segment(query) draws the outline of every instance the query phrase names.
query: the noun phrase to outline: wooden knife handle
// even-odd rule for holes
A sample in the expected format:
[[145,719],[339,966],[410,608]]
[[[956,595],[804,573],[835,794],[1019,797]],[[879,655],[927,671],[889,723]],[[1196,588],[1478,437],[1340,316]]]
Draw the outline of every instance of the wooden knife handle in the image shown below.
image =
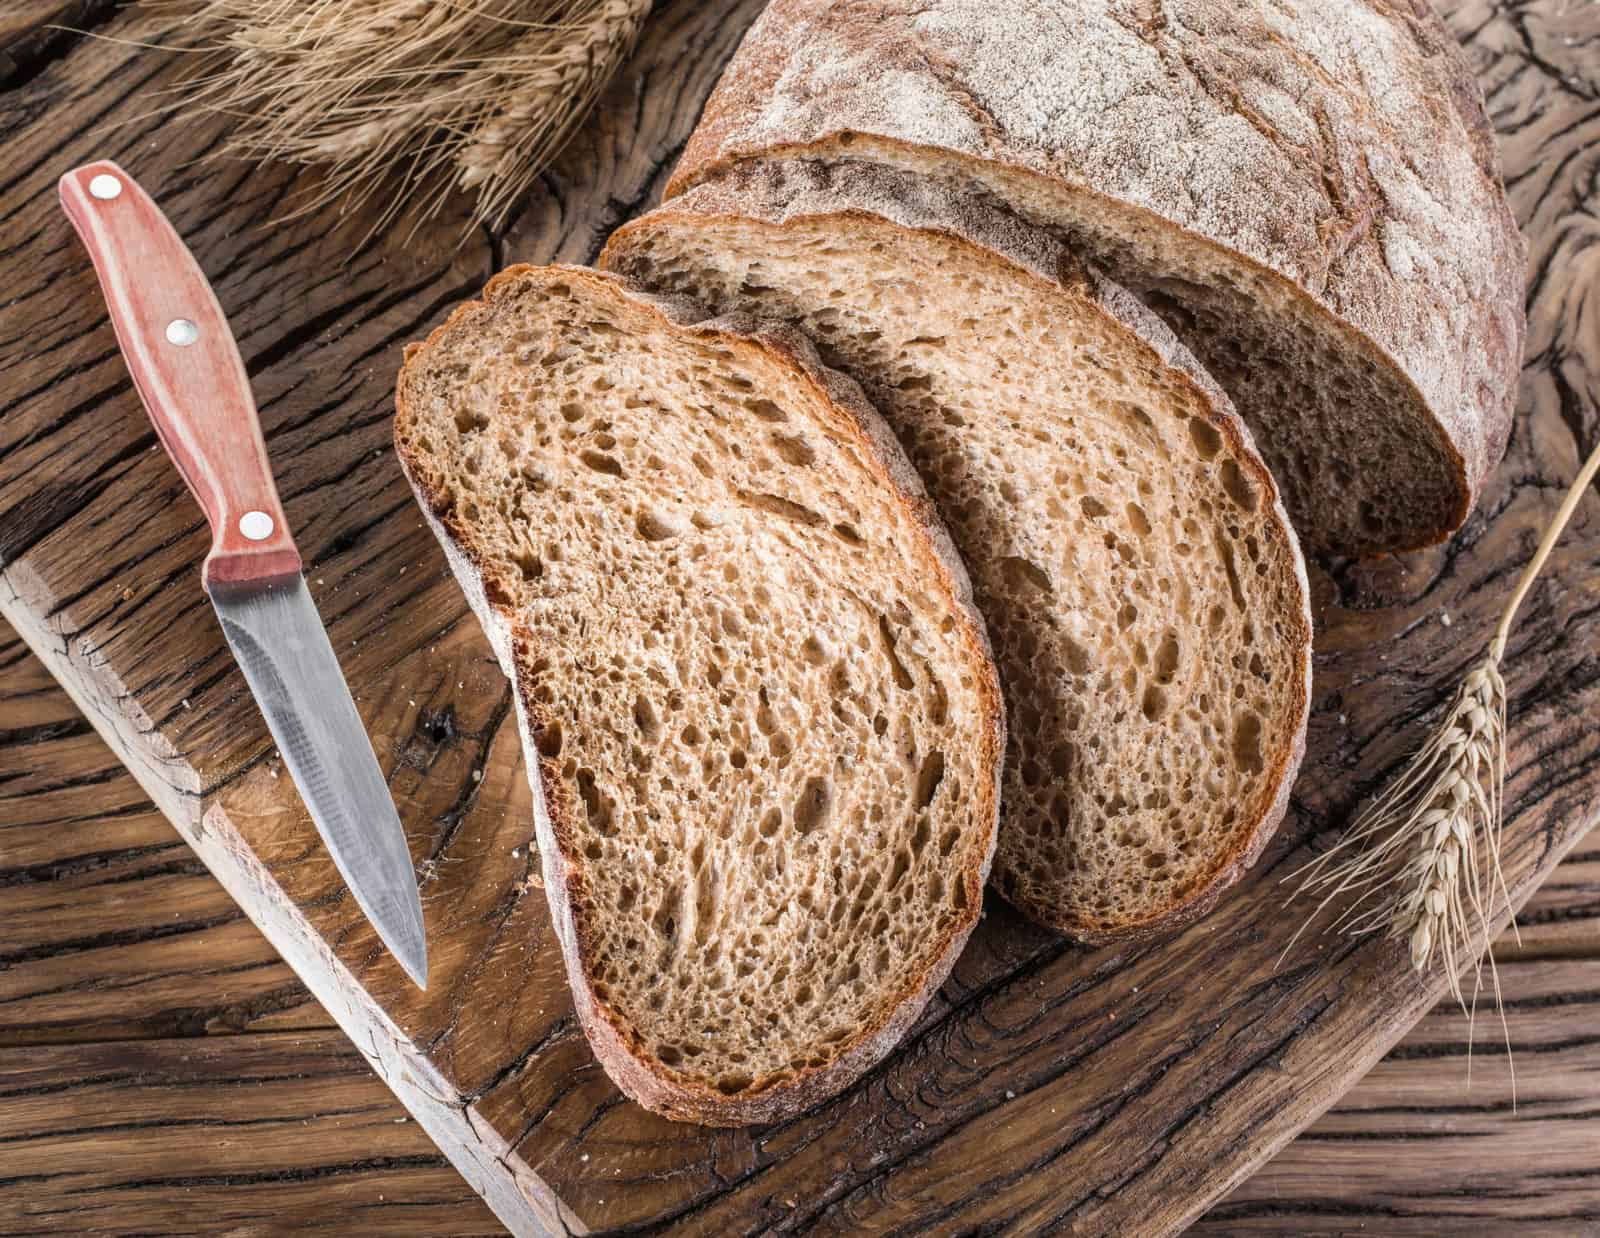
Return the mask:
[[238,349],[216,297],[193,256],[152,199],[115,163],[101,160],[66,173],[59,182],[60,197],[94,264],[126,363],[160,439],[208,518],[214,539],[202,572],[204,586],[268,582],[297,575],[302,566],[276,491],[253,397]]

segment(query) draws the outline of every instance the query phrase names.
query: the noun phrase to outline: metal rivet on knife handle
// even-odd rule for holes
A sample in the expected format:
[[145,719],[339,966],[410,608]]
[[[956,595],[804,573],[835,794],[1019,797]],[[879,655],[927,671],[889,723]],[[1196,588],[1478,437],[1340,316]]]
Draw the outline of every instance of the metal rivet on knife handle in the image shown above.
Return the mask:
[[261,541],[271,536],[274,530],[274,522],[268,513],[261,511],[248,511],[239,519],[239,531],[245,537],[253,541]]

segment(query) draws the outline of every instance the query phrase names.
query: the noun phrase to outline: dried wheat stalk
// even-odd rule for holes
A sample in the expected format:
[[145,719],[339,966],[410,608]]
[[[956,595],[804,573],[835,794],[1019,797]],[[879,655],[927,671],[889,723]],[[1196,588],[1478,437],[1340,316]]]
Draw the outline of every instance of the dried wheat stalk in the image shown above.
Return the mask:
[[637,39],[651,0],[203,0],[185,24],[179,45],[200,55],[169,107],[200,108],[224,114],[234,122],[219,152],[251,161],[323,165],[329,172],[318,191],[298,204],[301,212],[338,199],[348,211],[381,197],[375,230],[413,208],[418,222],[435,213],[457,187],[475,195],[474,221],[500,227],[524,190],[566,143]]
[[1451,994],[1465,1010],[1470,1006],[1460,978],[1470,970],[1475,998],[1487,967],[1498,1007],[1499,984],[1490,945],[1496,898],[1509,910],[1510,898],[1501,866],[1504,809],[1506,690],[1500,669],[1514,617],[1600,466],[1599,444],[1579,472],[1510,599],[1485,657],[1466,675],[1436,731],[1395,780],[1361,814],[1338,844],[1288,878],[1301,880],[1296,895],[1320,896],[1320,901],[1289,945],[1332,903],[1343,905],[1331,928],[1357,934],[1386,930],[1391,937],[1408,940],[1412,966],[1421,973],[1438,956],[1448,976]]

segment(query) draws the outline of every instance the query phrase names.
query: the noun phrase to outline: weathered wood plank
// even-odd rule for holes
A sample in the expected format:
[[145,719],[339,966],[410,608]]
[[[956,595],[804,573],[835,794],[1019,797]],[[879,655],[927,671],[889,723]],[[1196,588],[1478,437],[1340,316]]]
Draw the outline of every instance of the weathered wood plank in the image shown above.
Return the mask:
[[10,0],[0,12],[0,88],[15,87],[39,71],[52,55],[58,54],[73,41],[73,32],[85,31],[107,17],[115,6],[115,0]]
[[1508,963],[1502,970],[1517,1078],[1515,1109],[1498,1021],[1480,1012],[1469,1088],[1465,1018],[1448,1001],[1440,1003],[1339,1105],[1310,1127],[1191,1231],[1194,1235],[1342,1235],[1360,1231],[1392,1235],[1436,1235],[1442,1232],[1569,1235],[1591,1232],[1600,1224],[1600,1079],[1594,1068],[1600,1016],[1600,968],[1589,962]]
[[[1487,1023],[1480,1028],[1477,1067],[1467,1089],[1462,1018],[1446,1001],[1336,1106],[1200,1222],[1197,1234],[1342,1233],[1362,1223],[1377,1232],[1432,1234],[1442,1212],[1504,1232],[1565,1233],[1585,1220],[1600,1159],[1592,1059],[1600,915],[1594,901],[1597,853],[1581,849],[1561,864],[1523,909],[1523,951],[1506,936],[1496,947],[1502,959],[1534,954],[1547,924],[1562,930],[1558,950],[1582,960],[1533,967],[1512,961],[1503,973],[1517,1049],[1521,1107],[1513,1112],[1506,1072]],[[68,1206],[118,1231],[207,1233],[253,1225],[307,1233],[332,1223],[343,1232],[429,1235],[473,1231],[481,1205],[438,1156],[407,1152],[374,1166],[365,1132],[374,1123],[399,1123],[405,1112],[341,1036],[254,1036],[240,1054],[203,1052],[189,1041],[143,1046],[145,1069],[124,1074],[111,1098],[81,1086],[103,1075],[104,1057],[0,1049],[0,1079],[22,1062],[43,1090],[0,1131],[0,1138],[31,1155],[92,1120],[98,1155],[140,1176],[96,1181]],[[147,953],[166,943],[127,942],[91,950],[90,975],[109,953],[141,981],[64,986],[53,955],[0,971],[0,1011],[15,1000],[5,986],[18,975],[35,977],[26,1018],[6,1015],[6,1028],[20,1043],[142,1034],[216,1034],[243,1026],[234,1001],[224,1017],[196,1020],[190,1012],[219,1005],[219,974],[232,977],[271,949],[250,927],[228,938],[186,927],[176,934],[198,944],[171,970],[142,965]],[[0,621],[0,706],[9,710],[0,738],[0,818],[10,821],[54,795],[49,788],[14,789],[13,776],[61,741],[56,728],[77,718],[69,699]],[[246,1175],[226,1160],[217,1127],[188,1125],[197,1085],[217,1090],[222,1072],[249,1079],[249,1090],[228,1087],[225,1108],[232,1121],[300,1122],[292,1156]],[[58,849],[33,880],[104,924],[119,923],[127,903],[106,883],[76,884],[78,865],[121,820],[91,815],[73,827],[79,844],[57,829],[39,840]],[[0,1225],[9,1233],[38,1232],[42,1221],[61,1183],[0,1182]],[[100,786],[107,803],[140,800],[138,787],[97,738],[51,763],[58,769],[110,774]],[[55,918],[50,904],[23,906],[20,885],[0,881],[0,922],[25,935]],[[146,804],[152,845],[179,845],[175,831]],[[149,869],[124,874],[120,883],[150,897]],[[321,1011],[304,996],[284,1014],[313,1018]],[[128,1046],[104,1046],[117,1069],[127,1069]],[[198,890],[160,905],[181,916]],[[352,1097],[371,1110],[361,1122],[349,1124]]]
[[166,1036],[272,1027],[331,1027],[328,1016],[210,874],[8,625],[0,628],[0,925],[0,1046],[56,1041]]
[[[0,1180],[0,1227],[8,1234],[86,1232],[90,1223],[119,1232],[214,1233],[229,1227],[259,1226],[264,1231],[413,1235],[499,1233],[495,1223],[344,1038],[336,1033],[234,1036],[222,1042],[160,1041],[0,1051],[0,1146],[6,1150],[6,1172]],[[1459,1015],[1441,1006],[1340,1103],[1192,1230],[1198,1235],[1437,1234],[1443,1218],[1462,1232],[1573,1234],[1594,1224],[1600,1152],[1592,1062],[1596,996],[1571,994],[1572,966],[1511,964],[1506,971],[1514,1030],[1519,1049],[1519,1107],[1513,1113],[1502,1062],[1486,1051],[1467,1090]]]
[[244,1036],[215,1040],[115,1042],[0,1051],[0,1230],[9,1236],[139,1232],[174,1236],[231,1233],[429,1234],[498,1235],[504,1231],[340,1032]]
[[[1597,316],[1581,310],[1599,275],[1584,259],[1594,203],[1593,150],[1600,11],[1543,2],[1456,10],[1489,85],[1515,202],[1534,249],[1533,324],[1523,408],[1508,460],[1479,513],[1450,547],[1378,563],[1314,568],[1320,630],[1313,733],[1289,822],[1260,867],[1207,921],[1169,943],[1119,950],[1080,951],[1029,928],[996,904],[949,983],[898,1053],[849,1094],[787,1124],[717,1134],[660,1122],[619,1099],[573,1029],[558,960],[529,863],[527,796],[504,689],[387,452],[388,402],[398,350],[506,258],[588,257],[612,225],[648,201],[756,2],[670,0],[594,122],[502,240],[439,224],[351,255],[362,222],[322,214],[264,231],[298,187],[293,177],[196,162],[216,132],[211,122],[145,116],[148,90],[171,79],[167,60],[118,43],[84,42],[0,98],[9,164],[1,175],[9,298],[0,316],[0,604],[144,788],[476,1186],[518,1227],[571,1224],[693,1231],[1029,1228],[1165,1233],[1193,1217],[1346,1089],[1434,1000],[1440,981],[1417,982],[1390,946],[1310,939],[1271,969],[1297,919],[1274,882],[1399,762],[1484,641],[1507,586],[1596,431]],[[162,197],[213,279],[239,335],[312,586],[384,762],[421,871],[436,966],[427,995],[410,990],[355,912],[296,803],[193,580],[206,537],[128,387],[86,267],[52,201],[60,168],[104,153],[120,159]],[[1520,898],[1555,864],[1600,808],[1600,737],[1586,721],[1600,708],[1600,502],[1591,494],[1513,639],[1510,874]],[[161,15],[119,12],[107,31],[159,41]],[[33,929],[41,949],[59,946],[49,924]]]

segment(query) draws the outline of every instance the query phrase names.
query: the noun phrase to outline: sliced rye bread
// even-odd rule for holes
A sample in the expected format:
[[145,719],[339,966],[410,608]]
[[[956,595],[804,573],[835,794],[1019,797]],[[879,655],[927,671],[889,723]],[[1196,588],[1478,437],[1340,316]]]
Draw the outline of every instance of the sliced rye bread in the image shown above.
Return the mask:
[[718,312],[736,310],[792,321],[812,334],[826,363],[853,375],[896,430],[953,532],[995,643],[1011,719],[995,886],[1031,917],[1084,940],[1099,941],[1166,931],[1201,914],[1258,854],[1282,816],[1302,751],[1309,696],[1311,625],[1303,560],[1271,478],[1225,397],[1162,324],[1129,294],[1085,269],[1063,245],[984,199],[923,177],[865,165],[774,161],[740,166],[617,230],[601,263],[659,291],[685,295]]
[[774,0],[751,29],[714,93],[667,190],[670,197],[742,160],[781,157],[867,161],[985,187],[1026,218],[1063,236],[1164,316],[1230,394],[1279,482],[1302,539],[1310,549],[1362,555],[1438,542],[1461,524],[1508,440],[1524,334],[1524,248],[1503,191],[1497,153],[1471,66],[1426,0],[1397,4],[1363,0],[1018,0]]
[[729,1126],[785,1117],[841,1089],[894,1046],[946,974],[976,921],[994,845],[1004,724],[997,677],[964,571],[907,460],[853,382],[822,367],[802,336],[732,316],[709,322],[685,304],[635,293],[619,279],[578,268],[511,268],[407,355],[397,389],[396,447],[408,477],[516,693],[546,890],[582,1025],[602,1066],[631,1098],[669,1117]]

